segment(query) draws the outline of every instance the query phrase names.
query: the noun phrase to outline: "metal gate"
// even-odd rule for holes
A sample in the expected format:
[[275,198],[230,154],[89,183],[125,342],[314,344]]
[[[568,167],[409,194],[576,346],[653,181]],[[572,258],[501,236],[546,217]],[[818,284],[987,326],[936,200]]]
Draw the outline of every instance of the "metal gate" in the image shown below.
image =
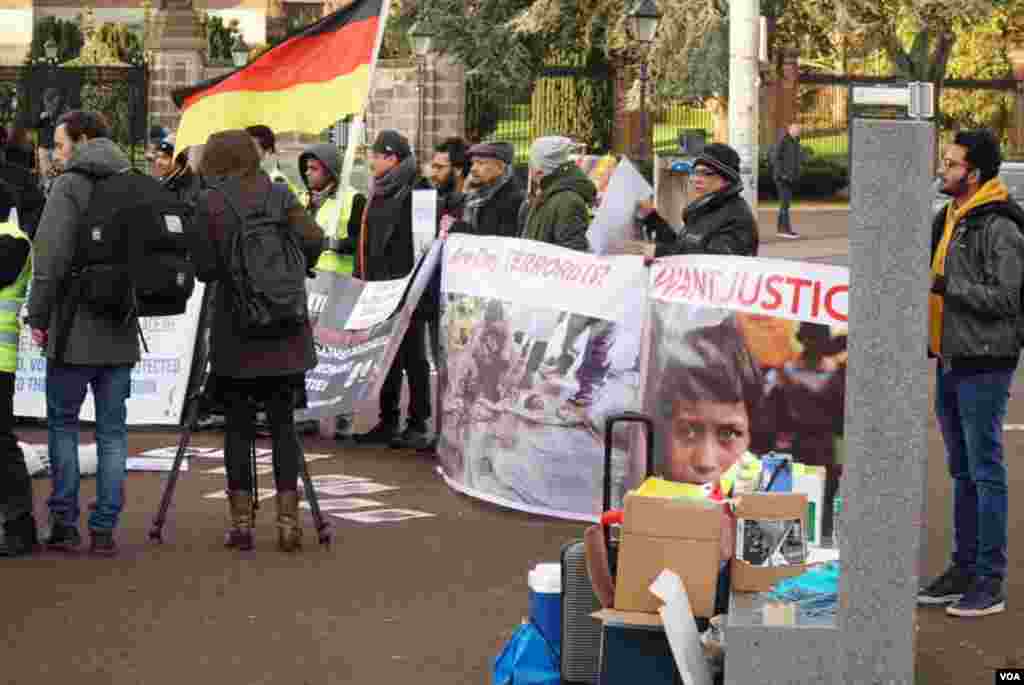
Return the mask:
[[45,132],[48,123],[68,110],[85,109],[101,112],[109,119],[112,139],[121,146],[134,164],[143,157],[148,125],[148,70],[146,66],[108,66],[66,67],[51,65],[38,64],[29,66],[0,66],[0,123]]

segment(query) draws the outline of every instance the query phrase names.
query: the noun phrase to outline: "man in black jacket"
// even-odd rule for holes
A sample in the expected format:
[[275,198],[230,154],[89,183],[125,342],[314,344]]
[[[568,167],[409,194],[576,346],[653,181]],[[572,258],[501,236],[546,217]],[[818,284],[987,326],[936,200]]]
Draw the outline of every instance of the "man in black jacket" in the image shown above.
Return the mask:
[[780,204],[778,219],[778,237],[794,239],[801,237],[792,228],[790,210],[795,185],[799,177],[801,156],[800,136],[801,130],[799,124],[793,123],[786,130],[773,151],[772,166],[773,176],[778,192]]
[[451,226],[450,231],[486,236],[519,237],[518,217],[525,195],[513,173],[514,148],[511,144],[502,142],[490,142],[475,145],[468,150],[472,163],[470,177],[471,190],[466,193],[461,218]]
[[695,199],[683,211],[684,228],[677,234],[654,209],[650,201],[641,202],[637,213],[648,235],[653,235],[657,245],[655,257],[691,254],[716,254],[746,256],[757,256],[759,242],[757,222],[750,207],[743,198],[739,155],[726,144],[714,143],[706,146],[694,162],[692,182]]
[[1021,289],[1024,278],[1024,211],[1013,201],[998,174],[1002,158],[997,140],[989,131],[961,131],[943,153],[942,192],[953,198],[932,223],[932,278],[928,350],[930,355],[938,358],[935,408],[947,452],[946,461],[953,481],[954,543],[950,568],[918,592],[919,605],[949,605],[945,611],[954,617],[976,617],[1005,611],[1004,581],[1008,565],[1008,480],[1003,444],[1003,426],[1011,385],[1020,356]]
[[[418,179],[417,162],[406,138],[395,130],[382,130],[371,147],[369,159],[374,181],[356,248],[355,276],[368,281],[400,279],[407,276],[414,267],[412,228],[412,194]],[[425,321],[419,317],[413,317],[381,391],[379,423],[369,432],[355,436],[356,443],[365,444],[387,444],[405,448],[423,448],[429,444],[427,421],[430,417],[430,380],[425,345]],[[409,378],[409,409],[406,429],[399,434],[400,409],[399,405],[403,374]]]

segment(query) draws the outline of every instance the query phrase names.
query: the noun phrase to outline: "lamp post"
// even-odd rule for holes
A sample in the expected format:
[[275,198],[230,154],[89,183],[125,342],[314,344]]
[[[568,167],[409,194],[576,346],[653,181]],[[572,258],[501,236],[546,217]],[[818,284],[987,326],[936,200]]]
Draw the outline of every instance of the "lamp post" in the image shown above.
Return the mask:
[[424,86],[426,66],[426,58],[432,47],[433,33],[426,27],[422,21],[417,21],[410,29],[409,33],[416,58],[417,76],[417,98],[418,102],[417,113],[416,153],[420,162],[424,160],[422,147],[423,141],[424,113]]
[[641,141],[639,151],[640,158],[646,160],[649,156],[649,139],[648,121],[646,107],[646,98],[648,75],[648,58],[650,48],[654,41],[660,21],[662,15],[658,9],[656,0],[639,0],[632,10],[627,15],[627,26],[633,40],[639,43],[641,55],[641,71],[640,75],[641,87]]
[[248,60],[249,49],[239,33],[236,37],[232,47],[232,57],[234,65],[239,68],[244,67]]

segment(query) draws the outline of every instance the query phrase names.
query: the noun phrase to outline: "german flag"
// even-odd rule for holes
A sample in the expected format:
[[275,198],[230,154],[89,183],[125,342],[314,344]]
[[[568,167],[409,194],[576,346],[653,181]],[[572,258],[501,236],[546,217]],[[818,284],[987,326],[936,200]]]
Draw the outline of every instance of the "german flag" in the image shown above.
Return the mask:
[[243,67],[225,75],[174,91],[172,97],[178,107],[184,110],[175,139],[177,149],[205,143],[211,133],[263,123],[276,131],[319,133],[346,116],[363,110],[368,95],[371,68],[376,56],[378,37],[383,24],[382,10],[386,0],[356,0],[345,8],[331,14],[291,36]]

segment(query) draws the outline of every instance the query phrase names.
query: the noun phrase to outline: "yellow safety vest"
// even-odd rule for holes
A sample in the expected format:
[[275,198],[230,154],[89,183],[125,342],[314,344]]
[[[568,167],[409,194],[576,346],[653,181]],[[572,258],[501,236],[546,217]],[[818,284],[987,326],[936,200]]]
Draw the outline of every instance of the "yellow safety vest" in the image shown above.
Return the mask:
[[[327,238],[341,240],[348,237],[348,225],[351,214],[353,199],[357,193],[354,189],[348,189],[343,192],[341,201],[337,194],[327,199],[317,212],[316,219],[317,224],[324,230]],[[341,254],[329,249],[324,251],[315,267],[316,270],[324,271],[347,275],[352,274],[354,266],[354,256]],[[331,224],[336,216],[338,201],[343,202],[338,222],[336,235],[331,235]],[[306,204],[307,208],[311,199],[308,195]]]
[[[21,330],[20,312],[23,306],[32,271],[31,251],[16,280],[0,290],[0,372],[15,373],[17,369],[17,360],[18,346]],[[8,235],[29,242],[28,238],[15,221],[0,222],[0,235]]]

